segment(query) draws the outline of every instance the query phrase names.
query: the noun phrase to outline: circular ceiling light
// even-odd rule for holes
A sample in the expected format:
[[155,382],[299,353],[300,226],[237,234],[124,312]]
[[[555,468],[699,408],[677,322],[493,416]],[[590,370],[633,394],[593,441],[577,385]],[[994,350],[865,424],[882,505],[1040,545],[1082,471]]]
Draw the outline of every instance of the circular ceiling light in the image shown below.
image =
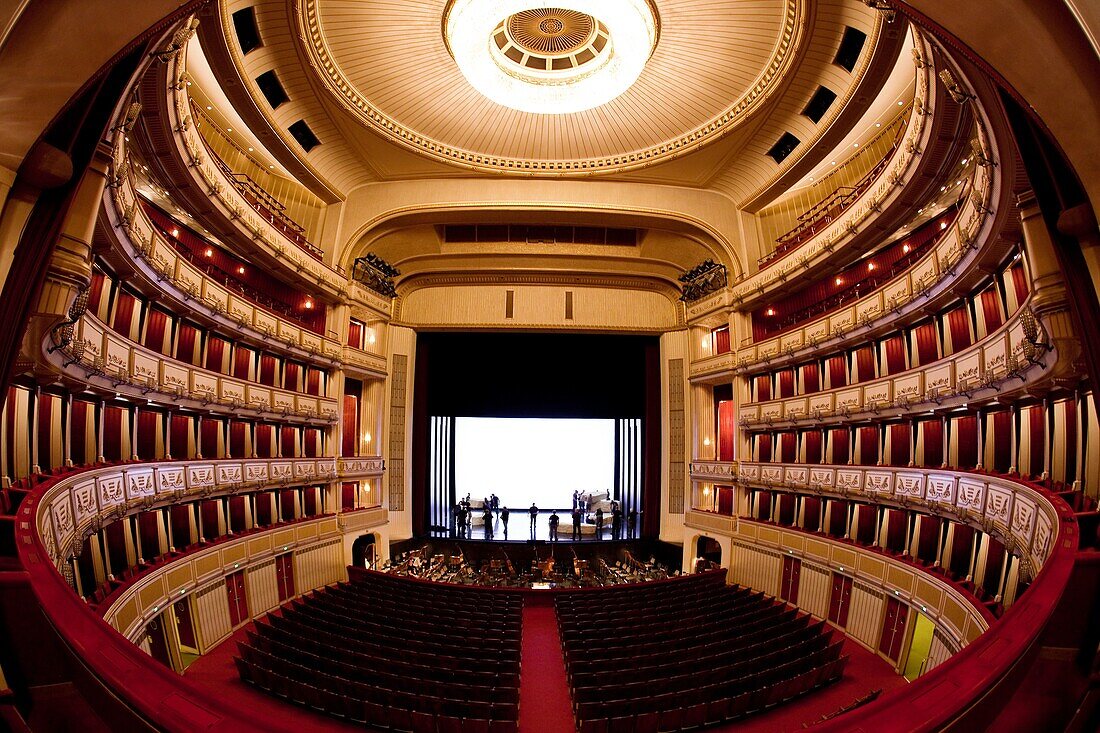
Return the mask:
[[533,0],[451,0],[443,17],[443,36],[449,50],[468,82],[483,95],[501,105],[521,111],[540,114],[565,114],[579,112],[606,104],[627,90],[638,78],[655,47],[659,34],[659,19],[650,0],[563,0],[550,7]]

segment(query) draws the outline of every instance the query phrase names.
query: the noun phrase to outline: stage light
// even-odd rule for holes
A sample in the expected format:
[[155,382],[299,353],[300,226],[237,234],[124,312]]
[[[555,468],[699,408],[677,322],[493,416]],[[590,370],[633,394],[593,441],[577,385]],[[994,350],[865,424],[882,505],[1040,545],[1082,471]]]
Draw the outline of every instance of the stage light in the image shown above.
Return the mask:
[[449,50],[467,81],[486,97],[503,106],[535,114],[565,114],[584,111],[607,103],[626,91],[639,77],[656,44],[658,24],[647,0],[571,0],[556,4],[560,9],[581,14],[601,23],[607,30],[608,42],[589,61],[561,70],[537,70],[523,66],[507,57],[493,40],[499,26],[516,14],[545,7],[545,3],[528,0],[453,0],[444,16],[443,31]]

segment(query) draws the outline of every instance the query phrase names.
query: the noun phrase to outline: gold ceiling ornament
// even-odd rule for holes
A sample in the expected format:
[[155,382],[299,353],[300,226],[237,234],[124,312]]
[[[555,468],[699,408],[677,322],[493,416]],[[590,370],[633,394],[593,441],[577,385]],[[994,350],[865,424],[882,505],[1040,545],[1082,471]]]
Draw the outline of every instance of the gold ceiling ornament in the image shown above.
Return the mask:
[[[431,159],[471,170],[529,176],[564,177],[596,175],[647,168],[683,156],[724,135],[762,107],[781,87],[776,82],[790,72],[808,40],[810,7],[808,0],[779,0],[779,29],[768,58],[758,63],[755,78],[738,95],[708,117],[656,142],[630,149],[567,157],[528,157],[497,153],[451,142],[436,135],[426,134],[415,126],[400,121],[367,96],[348,73],[332,50],[333,42],[327,36],[319,0],[292,0],[295,6],[296,30],[303,42],[303,49],[327,90],[346,110],[355,115],[367,126],[399,145]],[[493,28],[517,10],[496,15]],[[444,31],[442,38],[446,50],[453,56],[454,52]],[[485,46],[491,46],[491,27],[482,37]],[[448,0],[445,8],[450,8],[456,0]]]
[[519,12],[512,15],[500,26],[515,44],[530,53],[546,56],[562,56],[579,50],[588,42],[590,37],[597,30],[597,21],[591,16],[572,10],[557,8],[537,8]]

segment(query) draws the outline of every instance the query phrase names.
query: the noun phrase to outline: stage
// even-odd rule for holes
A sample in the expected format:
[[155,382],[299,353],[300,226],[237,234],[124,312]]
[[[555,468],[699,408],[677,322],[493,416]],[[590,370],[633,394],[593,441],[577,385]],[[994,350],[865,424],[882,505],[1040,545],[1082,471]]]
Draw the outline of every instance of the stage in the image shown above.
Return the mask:
[[[536,519],[534,530],[532,532],[529,512],[528,508],[510,509],[508,523],[504,522],[499,514],[494,515],[491,536],[487,536],[486,530],[482,523],[482,512],[474,512],[474,523],[464,538],[454,530],[454,523],[447,531],[434,526],[429,535],[432,539],[463,539],[475,541],[491,541],[523,544],[531,540],[550,541],[549,517],[556,511],[552,509],[540,510]],[[605,515],[602,536],[602,540],[597,538],[595,524],[582,524],[581,540],[572,540],[572,515],[570,510],[556,510],[559,517],[558,543],[582,542],[587,543],[612,541],[612,520],[610,514]],[[628,523],[624,517],[621,540],[632,539],[628,535]],[[639,534],[642,521],[640,514],[635,523],[635,535]]]

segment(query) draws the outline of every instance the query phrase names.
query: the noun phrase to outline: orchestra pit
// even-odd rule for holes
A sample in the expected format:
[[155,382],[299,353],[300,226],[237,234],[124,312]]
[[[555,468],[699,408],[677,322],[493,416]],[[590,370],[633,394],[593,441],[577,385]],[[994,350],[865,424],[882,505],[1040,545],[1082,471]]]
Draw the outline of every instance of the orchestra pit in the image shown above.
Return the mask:
[[1100,154],[1100,10],[1081,0],[554,0],[27,0],[0,4],[0,731],[515,733],[1094,731],[1100,726],[1100,328]]

